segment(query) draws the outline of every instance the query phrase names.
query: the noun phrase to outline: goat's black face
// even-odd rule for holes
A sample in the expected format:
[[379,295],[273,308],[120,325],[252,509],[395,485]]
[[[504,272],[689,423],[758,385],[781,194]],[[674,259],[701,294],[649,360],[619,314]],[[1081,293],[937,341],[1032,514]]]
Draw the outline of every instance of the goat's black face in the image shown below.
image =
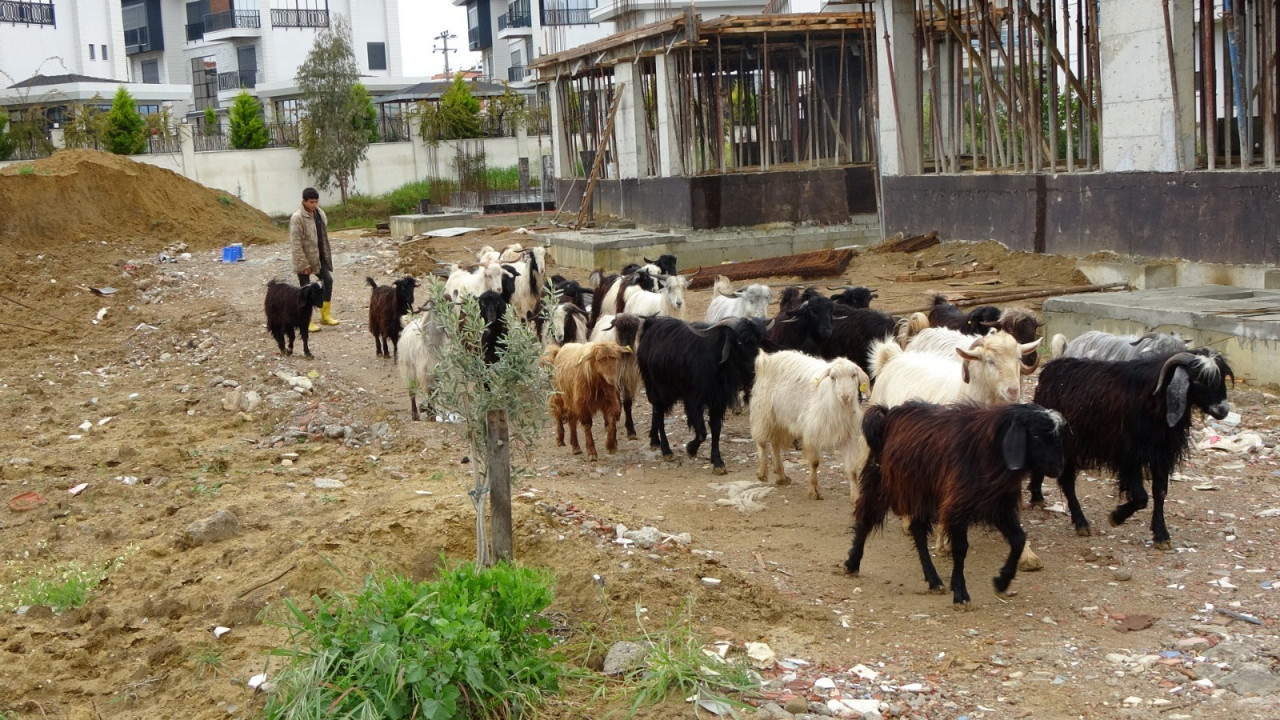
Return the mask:
[[1001,310],[993,306],[985,306],[974,309],[967,317],[965,333],[970,334],[985,335],[990,328],[994,327],[1000,318]]
[[1065,421],[1059,413],[1029,404],[1018,407],[1012,414],[1011,421],[1005,430],[1002,440],[1002,450],[1007,467],[1012,470],[1026,470],[1040,475],[1057,478],[1062,474],[1064,466],[1063,432],[1065,428]]
[[314,282],[301,289],[301,293],[305,305],[314,308],[320,308],[323,304],[323,286],[319,283]]
[[414,291],[417,285],[416,279],[410,276],[398,280],[393,283],[396,288],[398,301],[398,309],[402,315],[407,312],[413,307],[415,300],[414,295]]
[[820,295],[809,299],[796,311],[796,316],[805,317],[814,333],[819,339],[826,340],[832,335],[832,325],[833,305],[832,301]]
[[1188,400],[1216,419],[1224,419],[1230,411],[1230,406],[1227,398],[1226,377],[1230,376],[1234,382],[1234,374],[1222,355],[1207,349],[1191,351],[1199,357],[1188,367],[1191,377],[1191,382],[1188,391]]
[[492,291],[487,291],[478,297],[478,302],[481,316],[486,326],[491,325],[501,319],[506,307],[506,303],[502,300],[501,296]]

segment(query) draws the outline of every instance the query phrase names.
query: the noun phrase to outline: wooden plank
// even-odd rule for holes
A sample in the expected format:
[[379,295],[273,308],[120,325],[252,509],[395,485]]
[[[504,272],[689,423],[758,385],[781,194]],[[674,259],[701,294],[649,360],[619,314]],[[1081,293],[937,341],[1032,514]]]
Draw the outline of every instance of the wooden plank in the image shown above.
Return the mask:
[[609,115],[604,135],[600,145],[596,150],[596,154],[573,229],[580,229],[598,179],[601,168],[611,142],[617,112],[626,86],[626,82],[619,82],[615,90],[615,95],[609,111]]

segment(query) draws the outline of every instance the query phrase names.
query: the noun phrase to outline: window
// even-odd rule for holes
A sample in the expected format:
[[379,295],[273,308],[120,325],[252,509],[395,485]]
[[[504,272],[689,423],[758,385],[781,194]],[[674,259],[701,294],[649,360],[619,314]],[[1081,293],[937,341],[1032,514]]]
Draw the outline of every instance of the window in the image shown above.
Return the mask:
[[217,98],[218,86],[216,57],[212,56],[192,58],[191,62],[193,91],[196,111],[202,111],[207,107],[217,107]]
[[368,70],[387,70],[386,45],[384,42],[367,42],[368,54]]
[[103,44],[104,45],[100,45],[101,53],[101,60],[108,60],[108,54],[107,45]]
[[96,60],[95,53],[95,45],[91,43],[88,47],[89,51],[90,60]]
[[148,60],[141,63],[142,82],[145,84],[159,84],[160,82],[158,69],[159,65],[158,60]]

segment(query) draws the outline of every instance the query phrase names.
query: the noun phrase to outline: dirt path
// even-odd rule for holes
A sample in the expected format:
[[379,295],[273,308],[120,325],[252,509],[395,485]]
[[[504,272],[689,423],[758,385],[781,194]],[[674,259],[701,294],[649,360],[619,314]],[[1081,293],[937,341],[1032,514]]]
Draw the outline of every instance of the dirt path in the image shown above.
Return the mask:
[[[270,277],[290,278],[285,244],[253,247],[244,263],[224,265],[210,252],[147,271],[166,292],[159,304],[145,304],[132,286],[112,301],[103,324],[82,324],[60,343],[10,343],[0,399],[13,413],[0,427],[0,486],[6,498],[33,489],[53,500],[35,511],[0,515],[5,581],[34,562],[125,560],[85,608],[58,617],[39,609],[0,622],[0,711],[27,717],[252,717],[263,701],[243,686],[250,674],[278,669],[262,652],[283,642],[285,632],[267,623],[282,599],[358,586],[361,575],[381,567],[427,578],[441,553],[462,560],[474,554],[466,452],[448,424],[408,421],[405,393],[390,361],[375,358],[367,328],[368,274],[383,284],[407,267],[421,275],[426,257],[461,260],[464,245],[501,244],[501,236],[398,247],[385,238],[335,237],[335,314],[343,323],[313,337],[314,360],[279,358],[261,320],[261,288]],[[1275,620],[1280,617],[1277,519],[1254,514],[1280,504],[1274,455],[1194,452],[1170,495],[1169,520],[1177,552],[1151,550],[1146,512],[1119,528],[1106,528],[1103,515],[1115,499],[1110,479],[1082,481],[1081,500],[1099,535],[1078,539],[1061,513],[1027,510],[1023,522],[1046,569],[1017,577],[1012,597],[997,597],[988,587],[1006,547],[992,532],[972,532],[968,578],[974,602],[967,612],[952,610],[949,596],[927,594],[911,544],[892,524],[869,543],[862,576],[850,579],[840,567],[850,544],[848,486],[832,461],[821,466],[822,502],[807,499],[796,452],[787,459],[796,484],[771,491],[755,513],[728,506],[726,483],[754,481],[755,455],[745,415],[727,417],[723,448],[730,473],[713,477],[705,455],[663,463],[642,440],[622,440],[619,452],[592,465],[547,441],[535,448],[516,499],[517,557],[557,572],[557,611],[570,627],[598,626],[604,640],[637,634],[637,606],[654,628],[693,597],[693,625],[706,634],[769,644],[785,662],[768,672],[767,694],[830,700],[814,681],[830,677],[842,696],[883,698],[888,714],[919,717],[1274,717],[1279,711]],[[998,264],[1005,275],[1067,284],[1062,263],[991,251],[983,246],[945,246],[918,257],[859,257],[843,280],[877,285],[886,308],[918,301],[926,287],[885,282],[909,266],[970,254]],[[1273,394],[1238,385],[1231,395],[1243,428],[1274,441],[1280,402]],[[187,526],[225,508],[239,517],[239,532],[222,542],[192,543]],[[647,548],[614,543],[616,523],[689,536]],[[258,392],[264,402],[245,414],[222,406],[237,390]],[[311,394],[292,393],[274,374],[314,375]],[[597,717],[594,709],[571,705],[550,709],[552,717]],[[667,420],[673,446],[688,437],[682,416]],[[1263,619],[1259,626],[1218,613],[1209,604]],[[709,298],[703,291],[691,299],[690,318],[700,316]],[[643,399],[635,407],[642,438],[650,417]],[[692,714],[678,702],[651,717]],[[859,663],[880,674],[873,682],[850,671]],[[215,624],[234,628],[218,642],[208,632]],[[340,488],[317,489],[315,479],[339,480]],[[80,496],[65,491],[81,481],[90,485]]]

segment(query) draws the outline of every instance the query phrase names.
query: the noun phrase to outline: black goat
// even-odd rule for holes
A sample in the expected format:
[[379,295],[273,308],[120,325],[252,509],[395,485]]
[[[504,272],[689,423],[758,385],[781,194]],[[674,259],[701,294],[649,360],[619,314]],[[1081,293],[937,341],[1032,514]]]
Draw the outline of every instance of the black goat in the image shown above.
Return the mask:
[[811,289],[801,292],[795,288],[789,287],[784,290],[779,312],[768,325],[766,335],[769,349],[790,349],[817,356],[832,334],[834,306],[832,301]]
[[665,275],[677,275],[677,259],[674,255],[668,254],[662,254],[655,261],[644,257],[644,263],[655,266]]
[[614,342],[630,351],[624,354],[619,363],[619,376],[618,389],[625,418],[625,427],[628,439],[635,439],[637,435],[632,414],[633,402],[643,381],[638,368],[637,353],[639,340],[644,318],[631,314],[623,313],[614,316],[608,327],[598,327],[593,330],[591,336],[592,341],[606,340]]
[[920,402],[911,402],[889,409],[874,404],[864,413],[863,432],[872,454],[859,479],[860,492],[855,509],[854,540],[845,564],[848,573],[858,574],[868,534],[883,524],[887,511],[911,518],[910,529],[930,591],[942,591],[943,585],[930,558],[926,539],[936,523],[945,527],[950,540],[953,565],[951,584],[954,604],[970,603],[963,572],[968,547],[967,530],[971,524],[988,524],[1003,533],[1011,550],[993,584],[997,592],[1005,592],[1014,578],[1026,539],[1018,515],[1022,479],[1030,472],[1052,474],[1061,471],[1064,461],[1062,415],[1031,404],[988,406],[962,404],[941,406]]
[[574,280],[568,279],[555,274],[551,279],[552,287],[555,293],[565,302],[571,302],[581,309],[586,310],[591,306],[590,300],[593,294],[591,290],[582,287],[580,283]]
[[498,361],[498,350],[501,343],[505,340],[507,328],[506,321],[506,310],[508,306],[499,293],[492,291],[486,291],[477,298],[481,318],[485,324],[481,340],[485,363],[493,364]]
[[[872,300],[878,297],[874,290],[862,286],[854,287],[846,286],[839,292],[831,295],[830,299],[835,303],[853,308],[865,309],[870,307]],[[838,289],[829,287],[829,290]]]
[[[301,337],[303,343],[305,356],[311,358],[312,354],[309,349],[309,327],[313,308],[320,308],[323,303],[323,291],[320,283],[313,283],[300,287],[276,280],[270,280],[267,285],[264,306],[268,329],[277,342],[282,355],[292,355],[295,341],[295,329]],[[287,350],[284,341],[285,335],[288,339]]]
[[[414,303],[414,291],[417,285],[417,280],[410,275],[395,281],[390,286],[379,286],[370,276],[365,279],[372,289],[369,310],[369,329],[375,340],[376,353],[378,357],[398,358],[398,342],[403,329],[401,318],[412,311]],[[391,352],[386,349],[389,343],[392,348]]]
[[672,456],[664,425],[664,418],[678,400],[682,402],[695,437],[686,446],[686,453],[692,458],[708,435],[702,413],[707,412],[711,433],[711,458],[714,474],[725,474],[727,470],[720,452],[719,441],[725,410],[735,402],[739,391],[749,388],[754,372],[754,360],[764,339],[764,320],[742,319],[720,323],[704,330],[696,329],[678,319],[655,316],[644,321],[637,357],[647,396],[653,408],[650,435],[650,447],[659,448],[666,459]]
[[[938,294],[934,296],[928,317],[930,327],[947,328],[971,335],[983,335],[1000,320],[1001,310],[993,306],[981,306],[967,313],[963,310],[948,302],[943,295]],[[1028,339],[1019,342],[1026,342],[1035,339],[1034,336]]]
[[[1041,372],[1035,402],[1063,413],[1071,427],[1066,439],[1066,463],[1057,480],[1067,502],[1073,524],[1080,536],[1092,534],[1075,493],[1076,470],[1086,468],[1107,468],[1116,474],[1120,491],[1127,500],[1110,513],[1110,523],[1117,526],[1149,503],[1143,475],[1149,473],[1154,504],[1151,527],[1155,548],[1166,550],[1173,548],[1163,515],[1170,474],[1184,457],[1189,446],[1192,408],[1197,407],[1219,420],[1229,413],[1225,377],[1235,375],[1223,357],[1213,350],[1201,349],[1126,361],[1106,361],[1064,357],[1048,363]],[[1042,475],[1033,474],[1029,485],[1032,505],[1043,506]]]
[[866,308],[850,308],[842,306],[833,318],[831,335],[824,341],[817,354],[826,359],[845,357],[853,361],[869,373],[870,349],[874,342],[894,337],[897,320],[888,314],[877,310]]

